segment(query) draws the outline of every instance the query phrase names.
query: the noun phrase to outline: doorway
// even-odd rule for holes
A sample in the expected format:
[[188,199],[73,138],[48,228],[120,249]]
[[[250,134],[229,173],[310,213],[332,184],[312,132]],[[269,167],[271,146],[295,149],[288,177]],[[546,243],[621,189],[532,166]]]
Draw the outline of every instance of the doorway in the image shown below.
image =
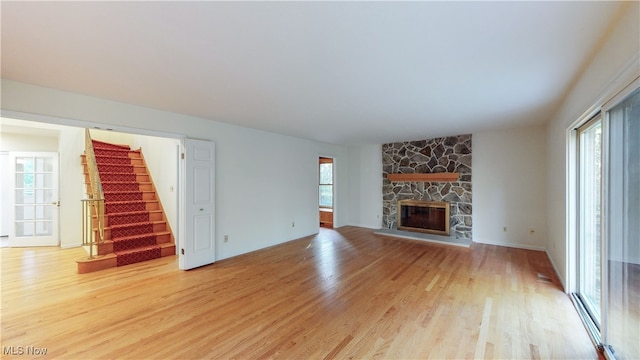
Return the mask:
[[[157,191],[163,203],[164,209],[174,234],[179,234],[179,195],[180,185],[178,177],[179,170],[180,136],[129,129],[107,129],[97,124],[47,117],[44,122],[37,119],[30,120],[30,114],[12,114],[11,118],[2,117],[2,132],[3,142],[2,150],[8,150],[8,154],[21,150],[35,148],[46,148],[59,154],[60,175],[55,177],[59,184],[60,192],[60,205],[57,209],[60,225],[54,233],[59,236],[59,247],[64,248],[81,246],[80,230],[82,221],[80,202],[84,197],[85,186],[80,156],[84,150],[84,134],[86,126],[91,129],[92,137],[96,137],[103,141],[127,144],[135,148],[143,148],[147,165],[152,174]],[[12,213],[12,206],[3,207],[3,212]],[[5,182],[10,186],[10,178]],[[12,199],[7,197],[7,204]]]
[[575,187],[569,194],[574,200],[570,202],[569,215],[575,217],[575,235],[569,237],[569,243],[576,243],[572,250],[575,261],[570,261],[570,290],[577,309],[594,342],[603,352],[607,359],[623,359],[640,358],[640,312],[640,221],[640,110],[640,78],[603,105],[600,112],[576,128],[573,134],[576,145],[573,151],[575,161],[571,168],[571,176],[575,176]]
[[334,163],[334,159],[329,157],[319,157],[319,221],[320,227],[329,228],[333,228],[334,220]]

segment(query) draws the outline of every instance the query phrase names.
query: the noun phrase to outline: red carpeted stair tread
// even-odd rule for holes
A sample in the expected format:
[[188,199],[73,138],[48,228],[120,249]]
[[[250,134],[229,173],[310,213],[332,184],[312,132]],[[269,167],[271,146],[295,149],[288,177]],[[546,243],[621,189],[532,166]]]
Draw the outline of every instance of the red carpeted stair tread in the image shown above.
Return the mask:
[[146,201],[128,201],[126,202],[105,202],[105,210],[106,214],[119,213],[125,212],[146,211]]
[[128,146],[124,146],[111,144],[108,146],[104,144],[106,143],[94,143],[94,151],[96,150],[111,151],[115,153],[118,152],[125,152],[132,151],[132,149]]
[[130,162],[131,160],[127,153],[122,156],[112,155],[97,155],[96,153],[96,161],[99,162],[104,163],[113,162],[120,163],[121,161],[126,162]]
[[105,200],[109,202],[123,202],[138,201],[143,200],[143,196],[142,192],[119,192],[117,193],[113,193],[109,194],[105,193]]
[[111,156],[107,157],[105,156],[99,157],[101,156],[96,156],[96,160],[97,164],[106,165],[131,165],[131,159],[128,157],[115,157]]
[[109,219],[109,223],[111,226],[116,225],[131,223],[138,223],[145,222],[149,221],[150,217],[149,211],[137,211],[133,212],[126,212],[114,213],[108,214]]
[[120,192],[135,191],[139,191],[140,187],[139,186],[140,183],[136,182],[111,181],[103,181],[102,184],[103,190],[106,192]]
[[131,172],[101,172],[100,175],[101,181],[117,181],[130,182],[134,182],[137,180],[137,176],[135,173]]
[[97,163],[99,173],[108,172],[126,172],[133,173],[134,167],[133,165],[121,165],[103,164]]
[[115,240],[116,239],[139,236],[148,234],[152,234],[154,229],[153,223],[149,222],[145,223],[139,223],[127,224],[111,226],[111,238]]
[[138,201],[143,200],[143,193],[140,191],[113,192],[112,192],[104,191],[105,201],[110,202],[117,202],[134,201]]
[[161,247],[157,245],[153,245],[155,246],[150,246],[116,253],[117,262],[117,266],[122,266],[145,261],[160,258],[161,256]]
[[140,235],[118,238],[112,238],[113,244],[113,249],[115,253],[122,251],[134,249],[140,247],[144,247],[153,245],[157,245],[156,238],[156,234],[143,234],[145,235]]
[[131,152],[130,150],[124,150],[126,149],[118,150],[99,148],[94,148],[94,153],[96,157],[109,157],[113,156],[118,157],[128,157]]
[[130,150],[130,147],[127,145],[121,145],[113,144],[97,140],[92,140],[93,147],[95,148],[112,149],[116,150],[125,149]]

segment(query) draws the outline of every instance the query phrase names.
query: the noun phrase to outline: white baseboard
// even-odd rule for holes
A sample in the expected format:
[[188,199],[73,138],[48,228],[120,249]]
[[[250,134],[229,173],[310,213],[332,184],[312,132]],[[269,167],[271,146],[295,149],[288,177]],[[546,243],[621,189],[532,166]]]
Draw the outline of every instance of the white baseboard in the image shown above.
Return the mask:
[[60,245],[61,250],[62,249],[66,249],[80,247],[82,246],[82,243],[78,243],[76,244],[70,244]]
[[559,273],[558,268],[550,255],[548,251],[545,250],[545,252],[552,266],[556,276],[559,280],[562,286],[563,291],[566,293],[568,293],[564,278],[560,276],[560,271]]
[[346,226],[351,226],[370,229],[377,230],[378,230],[382,227],[381,226],[380,224],[376,225],[360,224],[349,224]]
[[477,238],[473,238],[474,242],[483,244],[499,246],[515,248],[530,250],[538,251],[542,251],[546,252],[546,248],[544,247],[537,246],[525,244],[522,244],[507,242],[490,241],[478,240]]

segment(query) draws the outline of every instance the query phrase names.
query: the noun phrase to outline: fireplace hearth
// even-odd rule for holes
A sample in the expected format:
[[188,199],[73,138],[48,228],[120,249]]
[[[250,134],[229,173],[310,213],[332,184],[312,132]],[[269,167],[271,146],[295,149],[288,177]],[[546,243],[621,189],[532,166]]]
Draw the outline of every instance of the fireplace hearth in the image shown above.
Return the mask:
[[414,231],[449,236],[450,232],[450,204],[447,202],[412,200],[400,200],[398,203],[398,230]]

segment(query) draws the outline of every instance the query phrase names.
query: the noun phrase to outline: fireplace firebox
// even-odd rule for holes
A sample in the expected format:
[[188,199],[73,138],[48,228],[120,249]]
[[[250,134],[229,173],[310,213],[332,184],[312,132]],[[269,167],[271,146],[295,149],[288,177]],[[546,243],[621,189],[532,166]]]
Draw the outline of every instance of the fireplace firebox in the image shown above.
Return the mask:
[[450,232],[450,204],[446,202],[424,201],[414,200],[400,200],[398,203],[398,229],[401,230],[415,231],[449,236]]

